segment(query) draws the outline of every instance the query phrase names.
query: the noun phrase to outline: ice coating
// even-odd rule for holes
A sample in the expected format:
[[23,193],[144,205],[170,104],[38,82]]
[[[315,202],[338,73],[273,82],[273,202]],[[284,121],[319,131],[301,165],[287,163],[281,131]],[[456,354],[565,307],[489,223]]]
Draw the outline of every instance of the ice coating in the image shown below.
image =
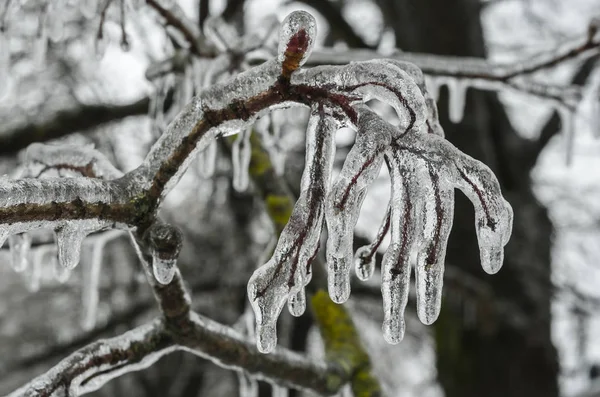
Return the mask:
[[57,145],[37,143],[33,143],[26,150],[24,157],[24,161],[27,165],[26,175],[30,177],[41,177],[46,170],[67,170],[88,177],[98,178],[110,180],[119,178],[124,174],[119,170],[101,153],[94,149],[93,145],[79,145],[65,144]]
[[431,165],[425,165],[422,170],[420,181],[424,185],[420,192],[423,202],[420,208],[421,219],[420,226],[421,231],[417,231],[418,246],[417,261],[415,267],[417,298],[417,313],[421,321],[425,324],[431,324],[437,319],[441,307],[444,264],[447,243],[452,225],[454,206],[454,186],[450,185],[444,176],[440,176]]
[[386,123],[366,107],[361,105],[355,107],[359,114],[356,141],[345,161],[340,173],[329,194],[326,206],[326,216],[329,237],[327,243],[327,254],[329,292],[332,300],[337,303],[343,303],[348,299],[350,292],[350,284],[349,273],[353,260],[353,232],[367,188],[376,178],[381,168],[384,153],[396,131],[392,126]]
[[382,291],[384,314],[384,320],[382,328],[384,337],[388,343],[395,344],[403,339],[405,330],[404,311],[407,304],[410,282],[411,258],[417,225],[419,177],[414,166],[408,162],[404,161],[397,153],[391,153],[387,156],[387,162],[392,183],[390,215],[390,225],[391,237],[390,244],[382,260]]
[[363,101],[367,101],[371,99],[377,99],[392,106],[395,110],[401,122],[401,133],[405,133],[411,130],[419,130],[425,122],[428,113],[426,101],[414,80],[403,70],[387,61],[373,60],[374,61],[355,62],[348,65],[336,67],[328,66],[320,66],[305,70],[298,71],[292,75],[291,82],[295,84],[307,84],[317,87],[330,89],[335,92],[342,92],[348,95],[354,94]]
[[269,261],[254,272],[248,284],[248,296],[256,315],[257,329],[257,345],[261,352],[270,352],[276,345],[276,325],[277,319],[286,301],[290,298],[290,312],[295,315],[301,314],[305,307],[304,287],[307,282],[310,264],[318,247],[324,215],[324,200],[327,193],[335,152],[334,135],[339,127],[338,122],[328,114],[324,106],[317,106],[312,109],[307,129],[306,148],[306,164],[302,179],[300,197],[295,205],[288,223],[282,232],[273,255]]
[[443,129],[439,122],[436,100],[437,102],[437,92],[432,95],[428,89],[423,72],[414,63],[400,61],[392,59],[385,59],[382,61],[399,68],[404,71],[414,80],[425,100],[427,111],[427,118],[426,122],[428,127],[427,132],[436,134],[443,137],[444,133]]
[[440,174],[440,181],[446,180],[452,186],[459,189],[470,199],[475,209],[476,229],[481,256],[481,265],[486,272],[494,274],[501,268],[503,260],[503,248],[508,242],[512,229],[513,212],[509,203],[503,198],[499,184],[492,171],[484,164],[461,152],[450,143],[432,134],[426,135],[410,135],[397,144],[404,155],[417,159],[423,159],[435,165],[434,169]]
[[303,11],[295,11],[288,15],[281,24],[279,35],[279,40],[277,60],[282,68],[282,76],[289,76],[292,72],[300,67],[305,63],[313,48],[317,31],[316,22],[313,16],[307,12]]
[[31,243],[31,236],[27,233],[23,233],[21,234],[15,234],[8,237],[10,249],[11,257],[11,264],[13,269],[17,272],[22,272],[26,270],[29,265],[29,259]]
[[232,152],[233,182],[233,186],[236,191],[241,192],[245,191],[248,187],[249,181],[249,172],[248,168],[250,163],[251,153],[250,136],[253,130],[249,129],[245,129],[239,133],[232,146]]

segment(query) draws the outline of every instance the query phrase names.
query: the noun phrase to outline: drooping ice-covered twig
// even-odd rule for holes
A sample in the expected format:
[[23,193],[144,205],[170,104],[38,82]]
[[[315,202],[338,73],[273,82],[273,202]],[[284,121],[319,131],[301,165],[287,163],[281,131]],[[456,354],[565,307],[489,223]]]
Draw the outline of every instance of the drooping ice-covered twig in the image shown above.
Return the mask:
[[322,104],[312,108],[307,133],[306,167],[302,177],[301,192],[288,223],[282,232],[272,258],[254,273],[248,284],[249,297],[257,318],[257,343],[261,351],[268,352],[274,348],[276,341],[276,325],[277,319],[289,295],[290,311],[293,315],[299,316],[304,312],[306,305],[304,287],[309,281],[311,272],[310,265],[318,249],[324,214],[324,200],[326,196],[335,152],[334,135],[340,125]]

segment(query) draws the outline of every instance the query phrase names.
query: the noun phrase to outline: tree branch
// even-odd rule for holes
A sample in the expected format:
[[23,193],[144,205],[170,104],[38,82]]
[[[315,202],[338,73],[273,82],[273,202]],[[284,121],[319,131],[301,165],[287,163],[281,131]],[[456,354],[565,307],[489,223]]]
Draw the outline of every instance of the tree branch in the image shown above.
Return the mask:
[[45,374],[35,379],[30,383],[10,394],[9,397],[48,397],[62,393],[66,395],[79,395],[96,390],[109,380],[119,376],[123,373],[148,367],[164,355],[175,350],[173,341],[165,330],[162,320],[157,320],[116,337],[95,342],[70,355]]
[[55,139],[77,132],[82,132],[103,124],[119,120],[131,116],[138,116],[148,114],[149,98],[145,97],[130,103],[121,105],[82,105],[78,107],[59,111],[49,119],[20,126],[0,132],[0,155],[8,155],[13,154],[35,142],[44,142]]

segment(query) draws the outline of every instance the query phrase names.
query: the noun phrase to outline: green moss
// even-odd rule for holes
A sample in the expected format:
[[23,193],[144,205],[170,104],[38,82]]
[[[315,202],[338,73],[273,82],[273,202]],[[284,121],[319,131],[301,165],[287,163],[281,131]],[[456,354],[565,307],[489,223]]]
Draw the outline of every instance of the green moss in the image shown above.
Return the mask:
[[326,359],[335,365],[340,367],[349,378],[354,395],[358,397],[373,397],[382,395],[378,380],[372,375],[369,356],[363,347],[351,317],[344,307],[331,301],[327,293],[321,289],[313,295],[311,302],[316,322],[319,328],[325,345]]
[[277,235],[279,235],[289,220],[293,209],[294,204],[288,195],[280,195],[270,194],[265,199],[265,204],[267,212],[273,222],[276,229]]
[[259,177],[268,171],[272,169],[272,164],[269,155],[262,146],[260,141],[260,137],[256,133],[252,133],[250,139],[252,149],[251,150],[251,158],[249,168],[249,172],[251,177]]

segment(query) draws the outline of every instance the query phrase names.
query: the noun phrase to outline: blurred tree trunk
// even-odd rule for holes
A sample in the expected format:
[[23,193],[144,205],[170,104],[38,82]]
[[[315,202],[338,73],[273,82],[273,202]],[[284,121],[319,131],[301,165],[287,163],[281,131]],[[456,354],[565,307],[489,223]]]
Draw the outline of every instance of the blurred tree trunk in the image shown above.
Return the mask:
[[[517,136],[495,94],[469,90],[464,120],[458,126],[448,121],[448,95],[443,92],[438,103],[442,122],[448,139],[460,149],[490,166],[499,178],[504,193],[514,209],[515,219],[513,235],[507,248],[504,266],[498,275],[490,277],[481,270],[475,233],[472,205],[461,195],[457,196],[454,225],[448,249],[447,261],[492,287],[495,296],[516,306],[527,321],[519,327],[508,315],[500,316],[495,300],[490,304],[476,302],[476,319],[470,322],[452,296],[446,296],[444,308],[436,326],[438,377],[448,397],[506,397],[547,397],[558,396],[557,376],[558,372],[557,354],[551,342],[550,327],[550,304],[552,291],[550,280],[550,249],[553,229],[546,210],[535,198],[531,188],[530,171],[536,161],[531,142]],[[485,57],[485,50],[480,15],[480,0],[378,0],[386,19],[387,24],[395,29],[397,47],[406,51],[451,55]]]

